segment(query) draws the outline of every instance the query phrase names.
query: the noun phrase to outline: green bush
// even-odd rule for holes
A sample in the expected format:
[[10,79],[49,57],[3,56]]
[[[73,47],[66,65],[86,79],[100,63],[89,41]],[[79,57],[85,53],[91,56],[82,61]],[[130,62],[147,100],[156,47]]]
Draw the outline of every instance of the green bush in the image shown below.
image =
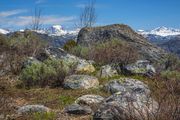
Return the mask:
[[27,67],[23,70],[21,74],[20,79],[23,80],[24,85],[28,87],[35,86],[46,86],[44,85],[48,84],[48,80],[52,78],[56,73],[55,69],[52,67],[50,67],[43,63],[36,63],[32,64],[33,65]]
[[53,83],[52,81],[51,86],[55,87],[60,86],[61,86],[64,81],[64,79],[69,72],[70,70],[71,69],[73,68],[70,68],[69,67],[67,64],[60,60],[53,58],[55,59],[49,59],[44,62],[48,67],[53,67],[53,68],[55,72],[55,74],[53,78]]
[[67,42],[66,43],[63,47],[64,50],[68,51],[72,48],[78,45],[77,44],[74,40],[70,40]]
[[47,86],[51,86],[54,87],[62,85],[64,79],[67,73],[67,69],[65,65],[63,65],[62,61],[54,59],[49,60],[51,59],[47,60],[43,63],[35,63],[23,69],[22,73],[21,74],[20,78],[23,82],[26,87],[39,86],[43,87]]

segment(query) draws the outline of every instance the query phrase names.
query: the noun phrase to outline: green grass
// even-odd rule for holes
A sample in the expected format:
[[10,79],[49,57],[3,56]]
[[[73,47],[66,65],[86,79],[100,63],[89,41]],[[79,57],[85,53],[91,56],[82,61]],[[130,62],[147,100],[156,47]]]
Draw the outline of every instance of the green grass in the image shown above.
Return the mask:
[[32,115],[33,120],[55,120],[56,118],[56,113],[52,112],[38,113],[39,112],[35,113]]
[[60,95],[59,98],[59,102],[60,106],[66,106],[71,104],[74,103],[75,99],[75,97],[70,96]]

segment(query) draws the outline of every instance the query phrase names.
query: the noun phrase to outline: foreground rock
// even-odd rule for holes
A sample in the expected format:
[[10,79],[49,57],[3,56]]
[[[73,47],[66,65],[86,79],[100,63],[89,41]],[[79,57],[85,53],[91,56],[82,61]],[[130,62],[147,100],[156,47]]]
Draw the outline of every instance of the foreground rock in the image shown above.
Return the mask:
[[151,98],[150,98],[144,95],[136,94],[132,94],[128,92],[123,92],[125,93],[118,93],[111,96],[105,100],[105,101],[95,113],[93,117],[94,120],[100,120],[98,119],[105,120],[127,120],[132,119],[143,120],[149,118],[153,119],[154,112],[155,114],[158,107],[158,103]]
[[149,61],[145,60],[140,60],[136,62],[137,63],[131,64],[126,66],[125,68],[130,74],[134,74],[141,75],[149,76],[149,77],[154,75],[156,72],[155,68],[151,65]]
[[66,77],[64,81],[64,88],[71,89],[87,89],[97,87],[99,84],[99,82],[97,78],[92,76],[86,75],[73,75]]
[[80,97],[75,101],[75,103],[87,105],[91,106],[92,104],[92,106],[100,103],[105,99],[101,96],[97,95],[84,95]]
[[82,106],[78,104],[73,104],[68,106],[67,106],[64,111],[67,113],[72,114],[81,115],[85,115],[93,113],[92,112],[91,108],[87,106]]
[[147,85],[140,81],[135,79],[127,78],[119,78],[121,79],[113,80],[111,81],[104,86],[104,90],[107,92],[111,93],[112,94],[117,92],[121,92],[122,93],[127,92],[139,94],[143,94],[147,95],[151,92],[150,91]]
[[118,74],[117,70],[112,67],[109,65],[104,65],[106,66],[102,66],[98,74],[99,77],[103,78],[107,78],[112,77],[118,75]]
[[23,106],[19,108],[17,112],[19,113],[17,114],[29,114],[37,112],[48,112],[51,110],[49,108],[44,106],[45,105],[25,105],[27,106]]

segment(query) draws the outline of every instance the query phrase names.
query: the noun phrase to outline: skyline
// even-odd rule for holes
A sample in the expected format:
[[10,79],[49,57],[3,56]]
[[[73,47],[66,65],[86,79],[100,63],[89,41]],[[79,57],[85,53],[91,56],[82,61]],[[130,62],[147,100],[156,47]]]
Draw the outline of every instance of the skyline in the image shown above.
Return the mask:
[[[96,25],[97,26],[101,25],[114,24],[126,24],[130,26],[134,29],[141,29],[148,30],[163,26],[168,27],[176,28],[180,28],[180,7],[179,9],[180,4],[180,0],[96,0],[96,10],[98,15],[98,19]],[[71,29],[75,28],[75,23],[81,10],[88,0],[58,0],[60,1],[54,0],[30,0],[26,1],[22,0],[10,1],[12,0],[7,0],[5,1],[0,1],[0,28],[15,29],[22,29],[27,27],[31,21],[32,12],[35,7],[42,9],[42,15],[43,23],[45,27],[49,26],[56,25],[56,24],[61,25],[67,29]]]

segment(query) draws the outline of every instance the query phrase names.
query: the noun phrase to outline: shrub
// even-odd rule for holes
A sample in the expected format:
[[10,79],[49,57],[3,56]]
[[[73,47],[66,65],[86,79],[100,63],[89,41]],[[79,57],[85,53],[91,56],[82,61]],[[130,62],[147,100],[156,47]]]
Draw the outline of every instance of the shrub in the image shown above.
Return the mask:
[[44,62],[48,67],[53,67],[53,68],[55,72],[55,73],[52,84],[50,84],[54,87],[61,86],[64,81],[64,79],[69,72],[71,70],[68,70],[73,68],[68,68],[70,67],[66,65],[63,61],[56,59],[49,59]]
[[173,54],[168,53],[170,54],[166,55],[166,56],[163,61],[160,61],[158,65],[157,65],[159,69],[159,71],[168,70],[175,71],[173,70],[180,71],[180,59],[178,58],[179,57]]
[[78,45],[74,47],[69,50],[70,53],[82,58],[89,59],[89,54],[90,48],[88,47],[86,47]]
[[56,74],[54,68],[52,67],[48,67],[46,64],[42,63],[36,63],[32,64],[31,66],[29,66],[22,71],[21,78],[19,79],[23,80],[25,86],[29,87],[34,86],[41,85],[39,86],[44,86],[48,84],[49,83],[47,83],[49,79],[50,79]]
[[67,43],[63,46],[64,50],[68,51],[72,48],[78,45],[77,44],[74,40],[68,40],[70,41],[66,42]]
[[54,59],[50,60],[47,60],[43,63],[35,63],[30,66],[26,67],[22,72],[20,78],[23,82],[26,87],[39,86],[43,87],[47,86],[51,86],[54,87],[62,85],[64,79],[67,73],[67,69],[65,65],[63,65],[62,61]]

